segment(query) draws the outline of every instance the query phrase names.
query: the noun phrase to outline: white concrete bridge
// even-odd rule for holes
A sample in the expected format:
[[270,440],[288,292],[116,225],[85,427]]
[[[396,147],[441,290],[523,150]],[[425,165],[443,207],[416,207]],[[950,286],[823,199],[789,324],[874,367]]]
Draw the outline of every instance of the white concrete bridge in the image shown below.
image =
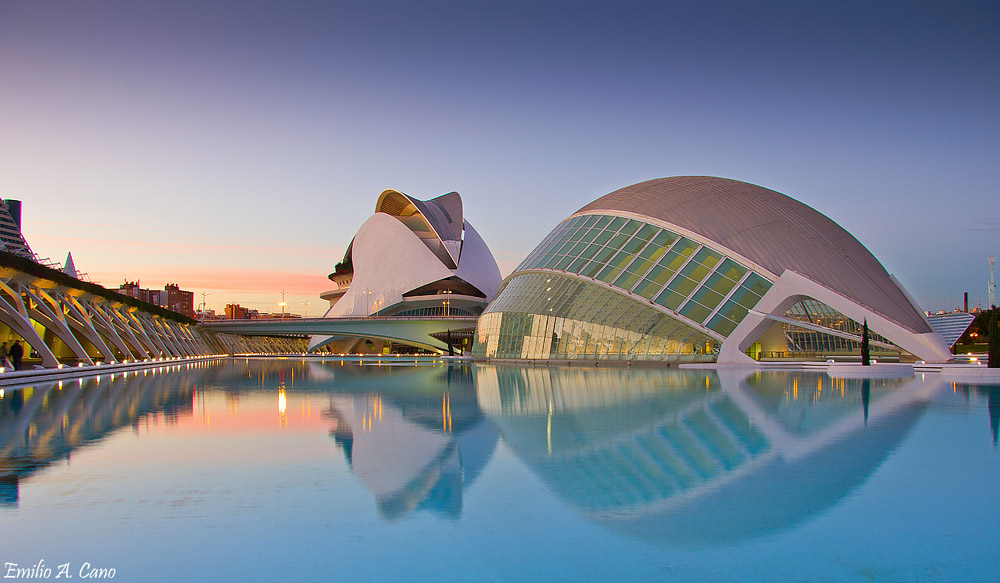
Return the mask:
[[313,336],[309,349],[319,348],[328,337],[348,337],[384,340],[414,346],[441,353],[449,351],[447,342],[433,336],[474,328],[477,322],[477,316],[371,316],[367,317],[304,318],[229,320],[203,323],[199,328],[207,332],[246,336]]

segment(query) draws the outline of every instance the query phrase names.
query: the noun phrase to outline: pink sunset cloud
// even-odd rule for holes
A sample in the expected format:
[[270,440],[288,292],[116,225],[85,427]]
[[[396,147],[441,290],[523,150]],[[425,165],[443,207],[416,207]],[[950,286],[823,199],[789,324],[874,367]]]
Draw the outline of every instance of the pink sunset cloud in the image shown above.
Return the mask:
[[[215,290],[239,293],[261,293],[283,290],[292,295],[316,297],[321,292],[336,286],[322,273],[304,273],[291,271],[264,269],[254,270],[230,268],[165,267],[158,268],[156,273],[140,281],[144,287],[173,282],[188,290]],[[104,282],[120,282],[128,277],[120,271],[99,271],[89,273],[94,280]]]

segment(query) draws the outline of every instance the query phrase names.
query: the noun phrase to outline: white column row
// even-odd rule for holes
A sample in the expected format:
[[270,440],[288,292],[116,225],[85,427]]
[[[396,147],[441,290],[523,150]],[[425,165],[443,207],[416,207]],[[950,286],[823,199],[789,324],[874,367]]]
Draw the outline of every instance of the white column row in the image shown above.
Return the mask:
[[[215,354],[219,351],[208,343],[194,326],[176,321],[76,289],[56,286],[44,287],[37,285],[38,279],[17,275],[0,281],[0,321],[26,342],[41,359],[44,367],[57,367],[59,363],[53,350],[57,339],[82,363],[93,364],[96,357],[110,363],[156,357],[185,357]],[[98,354],[88,354],[83,342],[92,345]]]

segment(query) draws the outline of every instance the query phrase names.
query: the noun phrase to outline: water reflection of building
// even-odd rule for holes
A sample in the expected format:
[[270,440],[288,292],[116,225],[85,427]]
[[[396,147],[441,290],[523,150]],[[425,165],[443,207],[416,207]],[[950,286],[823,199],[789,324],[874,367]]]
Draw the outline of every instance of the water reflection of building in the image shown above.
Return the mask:
[[467,367],[408,367],[394,371],[397,387],[379,390],[359,375],[354,383],[347,379],[339,379],[330,401],[331,435],[343,452],[355,476],[374,495],[380,515],[387,520],[398,520],[418,510],[426,510],[450,518],[456,518],[461,514],[463,493],[490,460],[498,439],[497,431],[479,410],[471,369]]
[[601,524],[632,534],[688,544],[727,542],[785,530],[834,505],[865,481],[920,417],[939,381],[834,379],[824,375],[782,372],[756,373],[748,377],[705,371],[480,367],[477,375],[479,402],[485,413],[497,426],[505,441],[558,495]]
[[48,466],[70,457],[74,450],[99,441],[120,428],[135,425],[146,415],[161,414],[167,423],[172,423],[180,415],[190,414],[195,387],[195,380],[200,373],[183,370],[166,371],[143,371],[30,386],[18,389],[4,388],[0,393],[0,505],[17,506],[20,482]]

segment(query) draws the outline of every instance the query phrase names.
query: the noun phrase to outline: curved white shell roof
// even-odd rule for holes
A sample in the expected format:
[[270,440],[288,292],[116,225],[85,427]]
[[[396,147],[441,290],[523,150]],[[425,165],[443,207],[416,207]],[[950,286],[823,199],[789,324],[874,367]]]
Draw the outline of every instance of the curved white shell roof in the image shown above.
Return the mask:
[[736,180],[702,176],[683,176],[651,180],[625,187],[602,197],[587,205],[577,212],[620,211],[655,218],[698,234],[754,262],[779,276],[787,269],[795,271],[848,297],[916,333],[932,332],[925,320],[875,257],[853,236],[828,217],[806,205],[776,191]]
[[[418,234],[425,232],[433,233],[434,237],[439,240],[453,262],[452,268],[458,264],[464,227],[463,208],[460,195],[456,192],[451,192],[427,201],[422,201],[396,190],[388,189],[381,194],[376,205],[376,212],[389,214],[396,217]],[[429,227],[429,231],[424,231],[423,226]]]
[[375,214],[362,225],[352,242],[344,261],[351,260],[353,271],[351,285],[330,310],[329,316],[354,316],[371,314],[378,310],[404,301],[403,294],[434,282],[455,276],[470,284],[482,292],[487,302],[494,297],[501,281],[499,269],[489,248],[472,226],[463,219],[461,197],[456,193],[451,193],[426,201],[421,201],[395,190],[385,190],[379,198]]

